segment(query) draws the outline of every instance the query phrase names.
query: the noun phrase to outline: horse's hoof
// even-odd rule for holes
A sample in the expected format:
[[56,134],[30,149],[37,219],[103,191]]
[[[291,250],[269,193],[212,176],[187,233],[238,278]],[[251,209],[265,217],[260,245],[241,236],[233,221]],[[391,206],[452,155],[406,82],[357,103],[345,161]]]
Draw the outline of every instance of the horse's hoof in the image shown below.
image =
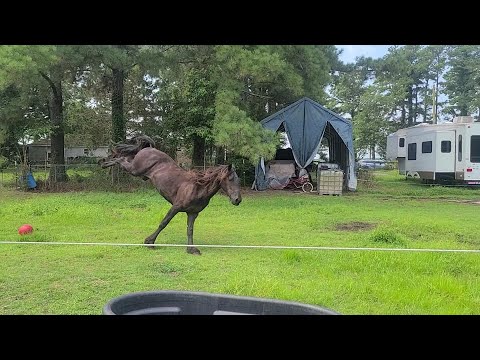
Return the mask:
[[118,162],[115,160],[108,160],[110,161],[105,160],[99,165],[103,168],[106,168],[114,165]]
[[153,244],[154,242],[154,240],[148,237],[144,240],[144,244]]
[[197,255],[201,255],[200,249],[199,251],[196,247],[187,247],[186,252],[190,254]]
[[145,246],[148,248],[153,250],[156,249],[156,246],[153,245],[155,240],[154,240],[147,238],[146,240],[145,238],[144,244],[150,245],[152,246]]

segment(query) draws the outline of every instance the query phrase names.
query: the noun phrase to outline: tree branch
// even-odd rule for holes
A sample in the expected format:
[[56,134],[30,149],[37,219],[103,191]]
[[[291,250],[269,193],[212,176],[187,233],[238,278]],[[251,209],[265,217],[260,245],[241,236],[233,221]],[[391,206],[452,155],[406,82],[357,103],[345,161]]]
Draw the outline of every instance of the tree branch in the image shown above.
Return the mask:
[[273,97],[264,95],[256,94],[251,92],[245,91],[247,90],[243,90],[241,91],[249,95],[265,99],[273,99],[271,98]]
[[177,61],[178,64],[188,64],[195,63],[198,61],[196,60],[185,60],[183,61]]
[[171,49],[172,48],[173,48],[177,45],[170,45],[172,46],[168,46],[162,49],[161,48],[161,52],[165,52]]
[[40,74],[49,84],[55,97],[58,97],[58,94],[57,89],[54,83],[53,82],[44,72],[40,71],[39,72]]

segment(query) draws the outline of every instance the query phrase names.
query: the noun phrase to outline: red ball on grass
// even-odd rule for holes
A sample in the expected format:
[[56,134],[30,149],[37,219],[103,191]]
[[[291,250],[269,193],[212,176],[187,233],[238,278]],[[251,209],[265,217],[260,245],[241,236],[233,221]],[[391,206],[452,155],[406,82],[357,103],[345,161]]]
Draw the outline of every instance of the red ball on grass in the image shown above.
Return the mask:
[[20,226],[18,230],[18,233],[21,235],[25,235],[33,232],[33,228],[32,226],[28,224],[23,224],[25,225]]

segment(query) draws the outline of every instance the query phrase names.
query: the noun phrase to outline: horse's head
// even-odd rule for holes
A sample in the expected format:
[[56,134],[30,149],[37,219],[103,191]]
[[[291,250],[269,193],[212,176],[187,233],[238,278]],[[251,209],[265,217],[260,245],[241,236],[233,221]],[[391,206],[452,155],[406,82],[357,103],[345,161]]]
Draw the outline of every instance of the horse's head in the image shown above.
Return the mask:
[[240,180],[238,176],[235,171],[234,167],[230,164],[228,167],[227,175],[222,179],[221,183],[221,187],[229,197],[232,204],[238,206],[242,200],[240,190]]

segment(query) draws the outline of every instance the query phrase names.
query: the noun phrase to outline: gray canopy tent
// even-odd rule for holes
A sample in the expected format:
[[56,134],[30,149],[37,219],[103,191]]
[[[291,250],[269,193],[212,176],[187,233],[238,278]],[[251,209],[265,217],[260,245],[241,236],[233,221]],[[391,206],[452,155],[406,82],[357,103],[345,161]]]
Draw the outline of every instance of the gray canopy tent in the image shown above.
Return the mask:
[[[261,121],[262,127],[275,131],[285,131],[292,150],[295,162],[300,169],[300,176],[306,172],[305,168],[312,162],[317,153],[323,137],[328,139],[329,146],[330,162],[337,163],[346,175],[346,185],[350,191],[356,190],[357,182],[354,170],[354,151],[353,146],[352,123],[307,97],[304,97]],[[264,161],[262,157],[255,169],[255,181],[254,185],[257,190],[265,190],[268,186]]]

